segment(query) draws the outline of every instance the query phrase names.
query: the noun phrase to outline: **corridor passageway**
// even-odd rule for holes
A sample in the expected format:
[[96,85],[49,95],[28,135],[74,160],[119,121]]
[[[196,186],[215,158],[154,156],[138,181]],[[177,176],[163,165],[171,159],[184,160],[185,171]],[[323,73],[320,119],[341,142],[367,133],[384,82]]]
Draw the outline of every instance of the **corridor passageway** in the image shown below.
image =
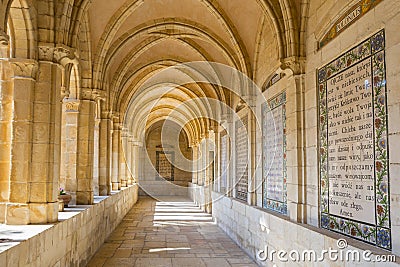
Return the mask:
[[216,266],[220,267],[231,266],[257,266],[214,222],[211,215],[203,212],[192,202],[188,199],[184,198],[171,197],[169,202],[162,202],[146,197],[141,197],[138,202],[128,213],[121,223],[93,257],[88,266],[92,267],[107,266],[143,266],[147,267],[164,266]]

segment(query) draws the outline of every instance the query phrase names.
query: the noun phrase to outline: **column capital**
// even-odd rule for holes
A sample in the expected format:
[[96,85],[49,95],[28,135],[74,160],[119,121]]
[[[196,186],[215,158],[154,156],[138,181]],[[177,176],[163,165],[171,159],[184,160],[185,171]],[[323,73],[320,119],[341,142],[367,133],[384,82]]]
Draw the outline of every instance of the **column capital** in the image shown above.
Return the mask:
[[43,43],[38,46],[39,61],[50,62],[56,63],[61,65],[64,67],[69,63],[77,63],[77,59],[78,59],[76,51],[74,48],[61,44],[53,45],[55,44],[47,43]]
[[77,99],[67,99],[63,102],[65,103],[66,111],[67,112],[79,112],[80,101]]
[[118,122],[114,122],[113,125],[113,130],[116,131],[121,131],[122,129],[122,124]]
[[0,29],[0,45],[4,46],[8,46],[9,44],[9,37],[6,32]]
[[132,144],[132,146],[142,147],[143,146],[143,142],[135,140],[130,141]]
[[5,58],[9,57],[8,53],[9,37],[7,34],[7,33],[0,29],[0,56],[1,58]]
[[80,98],[84,100],[89,100],[96,101],[105,100],[105,92],[101,90],[88,88],[82,88]]
[[9,59],[9,62],[13,71],[13,73],[12,77],[15,78],[23,78],[32,79],[36,80],[38,69],[38,63],[36,60],[30,59]]
[[281,68],[282,70],[289,69],[292,71],[294,75],[296,75],[301,74],[305,72],[305,64],[306,60],[304,57],[300,57],[292,56],[293,57],[288,57],[281,60]]

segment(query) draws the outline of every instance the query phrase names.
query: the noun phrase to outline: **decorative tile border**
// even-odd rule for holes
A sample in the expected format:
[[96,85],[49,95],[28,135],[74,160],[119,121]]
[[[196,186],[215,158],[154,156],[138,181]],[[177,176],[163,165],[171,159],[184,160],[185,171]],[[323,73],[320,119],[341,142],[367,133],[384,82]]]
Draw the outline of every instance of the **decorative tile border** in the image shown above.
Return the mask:
[[[269,209],[276,211],[283,214],[287,214],[287,166],[286,149],[287,145],[286,136],[286,92],[283,92],[268,101],[268,103],[264,103],[262,106],[263,140],[262,144],[263,162],[263,207]],[[268,151],[266,138],[267,130],[267,115],[277,108],[282,108],[282,148],[282,177],[282,201],[270,198],[268,194],[267,186],[268,174],[270,170],[268,155]]]
[[[389,197],[389,161],[387,137],[387,123],[386,86],[385,51],[385,40],[384,29],[377,33],[360,44],[342,55],[317,71],[317,79],[319,91],[319,158],[320,180],[320,197],[321,227],[347,235],[372,244],[385,249],[391,250],[390,208]],[[345,70],[365,60],[370,61],[372,68],[371,67],[372,84],[366,84],[366,86],[372,86],[373,124],[374,143],[373,147],[374,155],[374,181],[376,216],[376,223],[373,224],[357,221],[331,214],[329,208],[329,140],[328,131],[330,115],[328,113],[327,81],[331,78]]]

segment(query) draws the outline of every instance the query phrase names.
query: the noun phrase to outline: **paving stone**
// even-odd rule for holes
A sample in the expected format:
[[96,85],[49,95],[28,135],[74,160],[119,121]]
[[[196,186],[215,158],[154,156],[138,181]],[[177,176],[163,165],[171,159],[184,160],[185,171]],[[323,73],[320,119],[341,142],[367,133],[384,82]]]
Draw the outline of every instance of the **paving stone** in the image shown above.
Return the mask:
[[[220,267],[231,266],[258,266],[213,222],[211,215],[204,213],[193,204],[189,204],[187,199],[184,204],[177,202],[168,202],[168,206],[149,198],[141,198],[95,255],[87,266],[135,266],[154,267],[152,266],[175,267],[182,266],[187,267],[197,266],[201,267],[212,266]],[[177,216],[171,216],[172,220],[157,220],[159,210],[167,209],[190,219],[186,221],[176,221]],[[190,210],[187,217],[185,214],[185,210]]]

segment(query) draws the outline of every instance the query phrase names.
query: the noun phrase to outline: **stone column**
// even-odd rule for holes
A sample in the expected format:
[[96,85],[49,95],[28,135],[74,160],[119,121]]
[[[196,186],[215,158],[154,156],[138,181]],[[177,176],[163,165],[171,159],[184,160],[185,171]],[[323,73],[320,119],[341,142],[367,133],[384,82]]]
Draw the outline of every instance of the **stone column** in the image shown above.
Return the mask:
[[120,132],[120,136],[119,153],[119,179],[121,187],[127,187],[126,165],[126,148],[127,134],[126,129],[122,129]]
[[93,204],[93,199],[94,195],[93,188],[93,162],[94,140],[95,114],[96,102],[95,103],[96,94],[90,89],[81,89],[81,95],[80,108],[78,122],[78,139],[77,162],[77,198],[76,203],[82,205],[89,205]]
[[288,81],[293,84],[293,90],[288,91],[286,106],[292,105],[294,112],[288,112],[286,120],[289,125],[287,125],[287,129],[295,129],[287,132],[287,154],[292,156],[291,164],[287,164],[287,170],[288,214],[291,220],[302,223],[307,223],[307,206],[306,201],[307,193],[306,168],[304,160],[305,156],[304,154],[306,150],[302,148],[305,147],[304,122],[304,91],[304,79],[303,75],[296,75],[288,77]]
[[248,136],[249,140],[248,159],[249,164],[248,167],[248,197],[247,201],[249,205],[257,205],[256,198],[256,144],[257,146],[256,139],[256,119],[255,114],[252,112],[255,111],[254,99],[252,99],[247,101],[251,105],[249,109],[248,116]]
[[112,139],[112,175],[111,179],[112,185],[112,189],[113,191],[120,190],[121,186],[119,180],[119,156],[120,136],[120,125],[118,122],[114,122],[113,124],[114,130],[113,128]]
[[140,164],[145,161],[141,160],[140,159],[140,149],[143,145],[142,142],[138,141],[132,141],[132,159],[131,157],[132,163],[132,170],[131,168],[133,183],[137,183],[139,179],[139,174]]
[[128,136],[127,138],[126,145],[126,169],[125,174],[127,178],[127,185],[131,185],[133,184],[132,167],[133,146],[132,145],[132,136]]
[[111,145],[112,131],[112,121],[109,115],[109,112],[103,112],[99,127],[99,195],[104,196],[109,195],[111,191],[111,182],[110,169],[111,161],[110,157],[111,153],[110,149]]
[[[13,106],[14,94],[13,81],[11,77],[13,73],[9,63],[7,60],[0,60],[0,135],[0,200],[0,223],[5,223],[5,215],[7,203],[9,199],[11,162],[12,131],[13,115]],[[0,52],[8,47],[0,45]],[[4,57],[7,57],[7,53],[4,53]]]
[[63,115],[61,140],[60,181],[60,187],[64,188],[67,193],[71,194],[71,199],[70,204],[75,206],[76,202],[77,180],[77,154],[78,132],[78,122],[79,108],[80,102],[76,99],[65,99],[63,105]]
[[37,220],[47,222],[46,205],[39,207],[35,204],[29,205],[31,199],[42,201],[46,203],[45,194],[36,197],[30,194],[31,176],[31,160],[33,100],[36,76],[38,67],[38,63],[33,60],[13,60],[8,63],[2,61],[2,80],[11,77],[9,81],[2,83],[1,88],[1,131],[2,135],[1,144],[1,150],[2,158],[0,171],[1,173],[1,201],[5,203],[1,209],[4,216],[1,221],[7,224],[28,224]]
[[52,62],[46,58],[41,56],[42,60],[39,63],[39,73],[34,95],[33,114],[32,151],[32,165],[30,189],[30,205],[35,211],[35,216],[31,218],[30,223],[37,223],[56,222],[58,213],[58,204],[60,164],[61,118],[61,101],[62,97],[61,93],[62,75],[59,65]]
[[197,184],[198,182],[198,143],[196,142],[192,144],[193,161],[192,174],[192,182],[193,184]]
[[99,135],[100,123],[100,119],[96,117],[95,121],[94,132],[94,141],[93,160],[93,186],[94,196],[99,196],[99,183],[100,185],[99,176]]

